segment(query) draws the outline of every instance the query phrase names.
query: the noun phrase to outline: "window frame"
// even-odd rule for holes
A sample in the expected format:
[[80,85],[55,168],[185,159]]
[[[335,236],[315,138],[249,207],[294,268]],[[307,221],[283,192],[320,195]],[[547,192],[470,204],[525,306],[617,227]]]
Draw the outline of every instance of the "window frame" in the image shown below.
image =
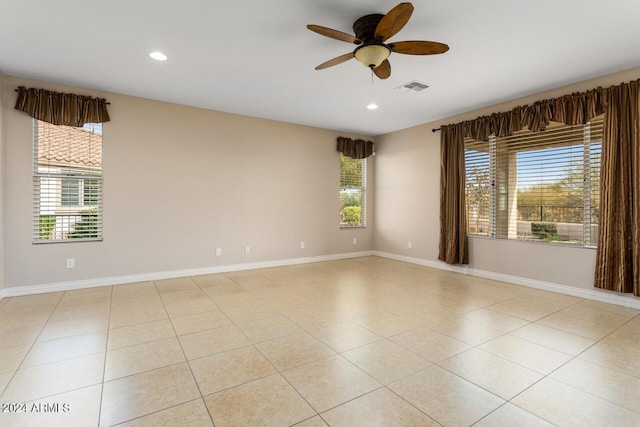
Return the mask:
[[[339,165],[339,227],[341,230],[346,229],[365,229],[367,226],[367,193],[366,189],[367,185],[367,158],[361,159],[354,159],[339,152],[340,167]],[[350,191],[359,192],[360,200],[359,206],[360,208],[360,221],[359,225],[353,225],[345,224],[343,209],[349,206],[343,206],[342,197],[344,191]],[[343,174],[342,165],[342,159],[343,157],[352,161],[360,161],[361,175],[361,185],[343,185],[342,178]]]
[[[511,203],[501,196],[513,197],[511,193],[520,191],[517,178],[513,189],[508,189],[504,195],[499,191],[505,179],[500,180],[500,173],[505,173],[505,168],[499,166],[499,153],[507,153],[500,145],[511,137],[499,138],[492,134],[487,141],[479,141],[465,138],[465,210],[467,218],[467,236],[475,238],[485,238],[525,242],[566,247],[597,248],[597,223],[592,223],[593,212],[598,209],[599,189],[599,182],[593,182],[595,177],[599,177],[600,163],[599,154],[602,141],[592,139],[592,128],[600,129],[603,125],[601,116],[583,125],[571,125],[555,124],[560,131],[572,131],[579,126],[582,131],[581,143],[577,144],[556,145],[550,141],[545,148],[552,148],[578,146],[582,150],[580,168],[582,169],[581,208],[582,222],[568,222],[568,224],[582,225],[582,239],[576,242],[572,241],[566,242],[522,237],[519,233],[518,226],[513,230],[512,219],[507,219],[505,228],[505,219],[498,221],[500,202]],[[474,206],[470,206],[470,191],[480,186],[470,178],[470,164],[477,169],[479,164],[489,176],[487,188],[488,194],[483,195],[485,202],[482,206],[477,202]],[[482,208],[489,213],[488,224],[484,227],[485,233],[479,233],[480,228],[477,222],[475,227],[470,226],[471,211],[478,212]],[[540,142],[530,144],[530,151],[525,144],[519,149],[513,151],[517,157],[520,153],[545,150],[544,147],[535,148]],[[502,210],[518,210],[519,205],[516,201],[515,205]],[[517,176],[519,163],[515,171],[506,170],[510,175]],[[515,223],[521,221],[519,211],[516,215]],[[546,178],[541,178],[540,185],[547,183]],[[544,160],[556,160],[553,156]],[[486,223],[488,218],[481,218]],[[473,195],[477,201],[479,196]],[[552,173],[545,169],[545,173]],[[487,158],[490,164],[486,165]],[[482,173],[476,173],[478,177]]]
[[[102,124],[89,123],[84,126],[94,137],[97,133],[100,137],[98,141],[87,141],[85,147],[93,158],[94,164],[81,165],[81,161],[71,159],[73,150],[71,137],[65,141],[60,135],[57,144],[67,150],[66,158],[52,160],[51,156],[46,160],[41,160],[39,154],[41,136],[39,132],[53,127],[62,135],[68,126],[56,125],[40,121],[33,118],[32,179],[33,202],[32,227],[32,244],[44,244],[98,241],[103,241],[103,164],[102,155],[103,139]],[[61,150],[53,147],[53,137],[48,134],[50,151]],[[99,149],[94,147],[99,142]],[[86,143],[81,141],[81,145]]]

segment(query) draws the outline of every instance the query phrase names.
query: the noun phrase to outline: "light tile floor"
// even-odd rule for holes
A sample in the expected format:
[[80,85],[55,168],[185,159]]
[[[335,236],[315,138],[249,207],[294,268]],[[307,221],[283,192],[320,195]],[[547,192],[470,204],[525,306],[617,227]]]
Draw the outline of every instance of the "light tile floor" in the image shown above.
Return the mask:
[[355,259],[10,298],[0,301],[0,426],[7,426],[280,426],[581,426],[639,426],[640,418],[640,311],[374,257]]

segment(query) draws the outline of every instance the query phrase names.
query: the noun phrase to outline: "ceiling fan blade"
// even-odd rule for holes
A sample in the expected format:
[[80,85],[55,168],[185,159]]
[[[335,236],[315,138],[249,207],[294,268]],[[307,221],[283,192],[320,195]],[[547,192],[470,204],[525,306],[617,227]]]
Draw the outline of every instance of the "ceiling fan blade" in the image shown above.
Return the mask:
[[375,38],[384,41],[399,32],[403,28],[410,18],[414,9],[411,3],[406,2],[399,4],[390,11],[381,19],[376,28],[374,35]]
[[389,78],[391,73],[391,69],[390,62],[386,58],[379,66],[373,69],[373,71],[377,77],[381,79],[385,79]]
[[325,27],[309,24],[311,25],[307,25],[307,28],[312,31],[327,37],[351,43],[358,44],[358,45],[362,43],[359,39],[352,35],[347,33]]
[[396,42],[388,44],[392,51],[392,52],[397,53],[415,55],[431,55],[444,53],[449,50],[449,46],[443,43],[428,41],[403,41],[401,42]]
[[339,56],[323,63],[315,67],[315,70],[320,70],[334,66],[342,63],[354,58],[354,56],[353,52],[349,52],[349,53]]

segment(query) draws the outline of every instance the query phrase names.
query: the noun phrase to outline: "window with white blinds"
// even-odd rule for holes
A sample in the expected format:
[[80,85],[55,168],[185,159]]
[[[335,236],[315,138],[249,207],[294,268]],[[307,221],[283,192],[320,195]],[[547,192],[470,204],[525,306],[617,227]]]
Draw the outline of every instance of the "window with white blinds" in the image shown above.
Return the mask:
[[467,232],[471,235],[484,235],[495,238],[516,239],[550,243],[589,246],[597,245],[599,202],[600,161],[603,127],[602,116],[585,125],[571,126],[553,123],[543,132],[519,131],[508,137],[500,138],[492,136],[488,142],[465,139]]
[[340,153],[340,187],[339,191],[340,201],[339,223],[341,228],[366,227],[366,159],[353,159]]
[[85,124],[82,128],[56,125],[34,119],[33,193],[34,197],[33,226],[33,243],[66,242],[84,240],[102,240],[102,124]]

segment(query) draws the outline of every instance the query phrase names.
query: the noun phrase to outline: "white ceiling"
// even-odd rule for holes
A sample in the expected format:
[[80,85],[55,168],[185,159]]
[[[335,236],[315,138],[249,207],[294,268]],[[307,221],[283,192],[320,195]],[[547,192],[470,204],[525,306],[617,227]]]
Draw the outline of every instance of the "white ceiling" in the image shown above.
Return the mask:
[[[388,80],[371,80],[371,72],[355,60],[318,72],[313,67],[327,60],[353,50],[354,46],[307,31],[306,24],[316,24],[351,33],[354,20],[369,13],[385,13],[397,4],[398,0],[186,0],[178,1],[144,0],[0,0],[0,71],[9,74],[217,110],[373,136],[440,119],[469,110],[640,65],[640,0],[500,0],[414,1],[415,12],[406,27],[388,41],[429,40],[447,43],[451,50],[443,55],[421,56],[391,54],[392,75]],[[431,88],[417,93],[393,90],[412,79],[428,84]],[[170,58],[162,64],[147,57],[151,50],[162,50]],[[372,101],[381,107],[372,112],[365,108]]]

